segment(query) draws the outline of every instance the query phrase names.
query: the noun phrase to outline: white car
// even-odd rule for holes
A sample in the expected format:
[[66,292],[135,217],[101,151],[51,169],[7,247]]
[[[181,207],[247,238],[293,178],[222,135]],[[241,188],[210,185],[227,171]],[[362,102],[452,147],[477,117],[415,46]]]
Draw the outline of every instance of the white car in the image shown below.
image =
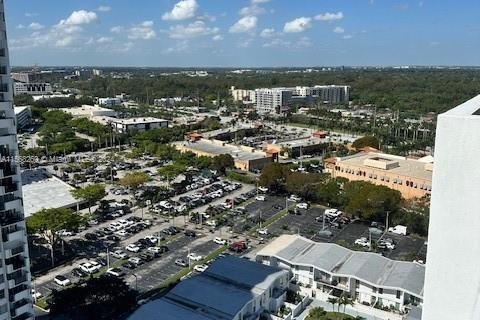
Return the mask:
[[268,235],[268,230],[265,228],[260,229],[258,230],[258,234],[263,235]]
[[94,273],[99,269],[100,269],[99,265],[92,264],[91,262],[80,263],[80,269],[90,274]]
[[226,240],[219,237],[215,237],[213,241],[215,243],[220,245],[224,245],[228,242]]
[[264,187],[258,187],[258,190],[263,193],[266,193],[268,190],[268,188]]
[[109,269],[108,269],[106,273],[114,276],[119,277],[123,276],[124,274],[122,270],[118,268],[111,268]]
[[61,237],[64,237],[73,236],[74,233],[71,231],[64,230],[60,230],[56,232],[57,235]]
[[198,272],[203,272],[209,267],[206,265],[195,265],[193,269]]
[[254,198],[258,201],[265,201],[265,196],[261,195],[257,196]]
[[327,217],[335,218],[341,215],[343,213],[337,209],[326,209],[324,213]]
[[370,247],[371,245],[368,239],[364,237],[360,238],[355,240],[355,244],[363,247]]
[[146,250],[151,253],[158,254],[162,252],[160,248],[158,247],[150,247]]
[[31,294],[34,299],[38,299],[42,297],[43,295],[39,292],[34,289],[31,289]]
[[140,247],[137,246],[133,244],[130,244],[126,246],[126,250],[132,252],[136,253],[140,251]]
[[150,241],[153,244],[157,244],[158,242],[158,238],[154,236],[149,236],[151,235],[147,236],[146,235],[145,239]]
[[121,250],[116,250],[111,253],[112,256],[118,259],[124,259],[128,257],[128,255],[126,253]]
[[290,197],[286,200],[293,202],[297,202],[301,201],[301,198],[295,195],[290,195]]
[[309,206],[308,203],[299,203],[295,206],[299,209],[306,209],[304,210],[308,209]]
[[188,254],[187,258],[189,258],[191,260],[196,261],[200,261],[202,258],[203,257],[194,253],[189,253],[191,254]]
[[59,285],[62,286],[67,286],[71,284],[71,281],[67,278],[66,277],[61,275],[58,275],[54,277],[54,282]]

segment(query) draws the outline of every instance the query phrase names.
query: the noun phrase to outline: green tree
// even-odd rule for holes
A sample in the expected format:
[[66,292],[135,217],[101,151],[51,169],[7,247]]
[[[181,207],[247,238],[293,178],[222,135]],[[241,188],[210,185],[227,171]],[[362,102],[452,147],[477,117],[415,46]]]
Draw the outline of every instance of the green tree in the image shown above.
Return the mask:
[[327,299],[327,303],[329,303],[333,306],[332,307],[333,312],[335,309],[335,305],[337,305],[339,301],[339,299],[334,297],[330,297]]
[[365,136],[356,140],[352,143],[352,147],[356,149],[362,149],[360,148],[370,147],[374,148],[379,149],[379,142],[377,138],[373,136]]
[[149,181],[149,177],[146,173],[142,172],[134,172],[126,174],[123,178],[120,179],[119,184],[132,190],[135,190],[142,186],[147,182]]
[[75,199],[82,199],[88,203],[89,213],[91,213],[91,206],[102,199],[106,196],[105,187],[104,185],[100,184],[91,184],[81,188],[71,190],[71,193]]
[[327,313],[322,307],[316,307],[311,309],[310,309],[309,313],[305,319],[306,320],[321,320],[326,318],[324,317],[328,314]]
[[343,313],[345,313],[347,304],[348,305],[353,306],[354,304],[354,300],[350,298],[347,294],[344,293],[340,296],[339,301],[339,305],[342,305],[343,307]]
[[123,279],[108,275],[104,275],[97,278],[91,278],[84,282],[59,291],[53,289],[51,298],[50,313],[53,316],[62,316],[71,319],[97,319],[102,320],[119,319],[124,314],[132,310],[136,305],[136,292],[130,289]]
[[29,217],[26,221],[28,232],[32,234],[38,234],[44,238],[45,238],[50,247],[52,267],[54,267],[54,250],[56,245],[60,239],[57,232],[64,229],[71,231],[77,230],[84,222],[84,218],[72,211],[73,210],[62,208],[53,208],[51,209],[43,209]]
[[317,173],[307,173],[295,172],[291,172],[287,174],[285,187],[288,192],[296,194],[306,199],[314,200],[313,198],[315,194],[315,185],[321,184],[325,180],[325,175]]
[[212,160],[212,169],[217,170],[223,174],[227,173],[226,172],[226,169],[229,169],[234,167],[234,160],[232,156],[228,154],[222,154],[215,156]]
[[274,191],[281,191],[286,180],[289,171],[288,167],[282,164],[278,163],[273,163],[268,165],[263,169],[261,174],[259,178],[259,185],[266,187]]

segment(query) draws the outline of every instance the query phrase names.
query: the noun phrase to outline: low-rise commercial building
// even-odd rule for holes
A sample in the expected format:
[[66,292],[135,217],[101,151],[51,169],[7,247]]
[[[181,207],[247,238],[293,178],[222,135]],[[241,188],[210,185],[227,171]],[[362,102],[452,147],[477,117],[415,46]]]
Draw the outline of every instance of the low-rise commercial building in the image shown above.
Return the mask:
[[110,107],[120,106],[122,103],[122,99],[117,97],[113,98],[112,97],[108,97],[106,98],[99,98],[98,101],[99,106]]
[[357,180],[366,181],[379,185],[383,185],[395,190],[399,190],[403,197],[408,199],[415,198],[420,198],[431,194],[433,163],[433,159],[429,157],[418,159],[412,159],[404,157],[374,152],[361,152],[354,155],[335,159],[335,164],[332,169],[332,177],[343,177],[355,181]]
[[174,320],[259,320],[262,314],[276,313],[285,301],[286,297],[286,291],[290,277],[290,273],[279,268],[266,266],[252,261],[235,257],[224,257],[216,261],[201,274],[182,281],[161,298],[152,301],[142,306],[127,319],[133,320],[155,319]]
[[260,250],[255,257],[257,261],[273,267],[279,267],[291,271],[293,275],[292,287],[312,297],[326,302],[329,297],[338,297],[344,293],[355,301],[354,307],[379,319],[399,319],[413,307],[421,305],[423,297],[423,289],[425,273],[425,266],[417,263],[391,260],[375,253],[354,251],[332,243],[318,243],[297,235],[282,235]]
[[265,152],[255,150],[254,148],[230,144],[218,140],[201,139],[194,141],[187,141],[174,143],[175,147],[182,152],[192,152],[199,156],[214,157],[221,154],[228,154],[233,156],[235,168],[245,171],[256,171],[262,169],[273,161],[273,156]]
[[82,105],[81,107],[71,108],[61,109],[65,112],[72,115],[74,117],[86,117],[84,118],[101,117],[105,116],[108,117],[114,117],[117,115],[116,111],[115,111],[111,109],[105,108],[95,105]]
[[32,119],[31,107],[29,106],[15,106],[14,109],[16,120],[17,127],[18,129],[22,129],[27,127],[30,126]]
[[107,117],[106,120],[109,125],[115,130],[120,133],[125,133],[129,132],[134,131],[142,132],[147,131],[154,129],[164,128],[168,127],[169,122],[168,120],[150,117],[143,117],[120,119]]
[[329,144],[329,140],[324,138],[312,137],[304,137],[306,138],[295,139],[283,141],[275,141],[271,143],[265,144],[264,151],[273,153],[277,153],[281,156],[289,158],[296,158],[308,155],[316,155],[321,154],[327,150]]

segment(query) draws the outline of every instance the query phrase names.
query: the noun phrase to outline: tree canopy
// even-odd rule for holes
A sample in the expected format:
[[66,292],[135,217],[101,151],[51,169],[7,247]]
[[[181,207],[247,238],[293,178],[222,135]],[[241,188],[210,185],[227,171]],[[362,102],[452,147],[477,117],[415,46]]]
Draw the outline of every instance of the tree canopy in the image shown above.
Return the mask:
[[120,179],[119,184],[130,189],[135,190],[142,186],[147,182],[149,181],[149,177],[146,173],[142,172],[133,172],[131,173],[127,173],[124,177]]
[[54,316],[65,316],[69,319],[97,319],[102,320],[119,319],[120,317],[134,308],[136,304],[136,293],[120,278],[108,275],[104,275],[97,278],[90,278],[87,281],[59,291],[53,289],[50,307],[50,314]]
[[359,149],[367,147],[371,147],[374,148],[379,149],[379,142],[377,138],[373,136],[365,136],[356,140],[352,143],[352,147],[358,150]]
[[104,198],[106,195],[105,186],[101,184],[91,184],[84,187],[72,190],[71,193],[75,199],[81,199],[86,200],[89,206],[89,212],[90,210],[91,205],[92,205],[97,202]]

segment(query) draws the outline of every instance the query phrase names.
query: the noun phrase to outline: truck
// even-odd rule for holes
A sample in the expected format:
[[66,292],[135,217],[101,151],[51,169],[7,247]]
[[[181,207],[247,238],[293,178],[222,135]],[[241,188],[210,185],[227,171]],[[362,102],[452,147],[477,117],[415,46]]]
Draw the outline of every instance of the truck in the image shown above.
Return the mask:
[[398,225],[394,227],[390,227],[388,230],[389,232],[401,235],[407,235],[407,228],[406,226]]

